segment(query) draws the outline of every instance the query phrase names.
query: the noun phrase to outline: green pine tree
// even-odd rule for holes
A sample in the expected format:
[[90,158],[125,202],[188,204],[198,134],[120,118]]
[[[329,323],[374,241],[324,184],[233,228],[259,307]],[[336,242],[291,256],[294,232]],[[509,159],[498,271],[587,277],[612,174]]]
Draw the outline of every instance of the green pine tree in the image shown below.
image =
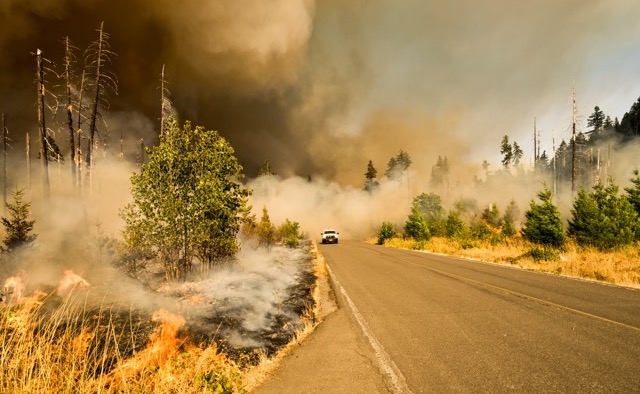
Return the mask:
[[9,213],[9,218],[2,217],[2,223],[5,227],[6,235],[4,241],[4,251],[10,251],[22,246],[31,244],[36,239],[37,235],[31,233],[34,227],[35,220],[28,220],[30,212],[31,203],[24,201],[24,190],[16,190],[13,194],[13,203],[6,202],[6,207]]
[[560,248],[565,244],[566,240],[565,232],[559,211],[552,201],[552,193],[546,186],[537,195],[540,200],[540,205],[532,200],[530,204],[530,208],[525,214],[525,221],[523,225],[522,232],[523,237],[531,242],[547,246]]
[[638,215],[625,195],[620,195],[618,186],[610,180],[607,186],[600,183],[595,185],[590,193],[581,188],[573,204],[572,217],[569,223],[569,235],[575,238],[577,243],[582,246],[593,246],[603,251],[613,250],[626,245],[632,244],[636,238],[636,233],[638,225]]

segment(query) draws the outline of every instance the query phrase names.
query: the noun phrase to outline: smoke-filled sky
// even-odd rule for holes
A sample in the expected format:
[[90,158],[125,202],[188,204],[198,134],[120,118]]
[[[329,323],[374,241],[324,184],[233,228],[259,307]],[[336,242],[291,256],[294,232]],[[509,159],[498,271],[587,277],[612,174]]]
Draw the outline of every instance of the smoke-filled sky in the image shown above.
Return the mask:
[[[6,113],[8,127],[14,139],[22,141],[24,132],[36,129],[34,52],[38,47],[59,67],[62,62],[62,38],[68,35],[79,49],[76,75],[80,75],[84,50],[102,20],[111,36],[112,68],[119,80],[118,96],[111,94],[108,120],[111,135],[125,134],[128,142],[143,137],[148,144],[154,143],[160,109],[159,76],[163,64],[178,117],[221,132],[231,142],[250,177],[266,159],[280,175],[309,175],[357,185],[362,183],[369,158],[382,174],[389,158],[403,148],[411,155],[416,169],[428,172],[439,154],[448,156],[449,161],[475,165],[486,159],[498,168],[500,137],[507,135],[524,147],[526,163],[532,158],[533,117],[542,133],[542,149],[551,154],[553,134],[557,142],[570,137],[572,84],[576,84],[580,129],[586,129],[586,119],[596,104],[608,115],[620,118],[640,96],[640,3],[634,0],[591,0],[476,1],[290,0],[194,0],[178,3],[167,0],[1,0],[0,5],[0,111]],[[49,74],[50,90],[55,91],[55,78]]]

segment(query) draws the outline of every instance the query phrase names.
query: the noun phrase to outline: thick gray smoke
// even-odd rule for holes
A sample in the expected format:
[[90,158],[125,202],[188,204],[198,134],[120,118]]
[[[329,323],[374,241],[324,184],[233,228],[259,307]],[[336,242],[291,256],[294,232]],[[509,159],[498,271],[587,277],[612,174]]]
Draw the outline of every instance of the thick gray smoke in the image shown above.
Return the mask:
[[[443,2],[410,0],[404,2],[281,0],[260,4],[250,1],[190,1],[179,6],[169,1],[135,0],[131,1],[79,0],[30,1],[4,0],[0,5],[0,111],[7,113],[8,125],[16,145],[22,144],[24,133],[35,128],[34,52],[38,47],[59,66],[62,52],[61,38],[69,35],[79,48],[85,48],[102,20],[111,36],[111,47],[116,54],[112,66],[119,79],[119,96],[110,98],[112,111],[139,112],[156,126],[159,112],[159,72],[165,63],[173,100],[180,117],[219,131],[230,140],[251,177],[267,158],[282,177],[315,175],[356,186],[369,158],[381,166],[400,149],[411,150],[419,170],[428,172],[437,152],[462,163],[476,165],[485,159],[497,164],[500,138],[507,133],[525,149],[525,161],[532,156],[532,119],[537,116],[544,149],[551,153],[553,137],[567,140],[571,114],[571,84],[576,81],[579,109],[583,120],[597,104],[609,115],[621,117],[639,95],[640,83],[636,78],[639,26],[634,19],[640,6],[631,0],[624,0],[615,7],[606,2],[540,0],[523,4],[509,4],[496,0],[479,4],[466,0]],[[134,135],[133,142],[144,136],[147,145],[156,142],[154,135]],[[111,126],[112,143],[122,131]],[[137,130],[129,127],[123,133],[137,134]],[[49,90],[56,90],[52,74]]]

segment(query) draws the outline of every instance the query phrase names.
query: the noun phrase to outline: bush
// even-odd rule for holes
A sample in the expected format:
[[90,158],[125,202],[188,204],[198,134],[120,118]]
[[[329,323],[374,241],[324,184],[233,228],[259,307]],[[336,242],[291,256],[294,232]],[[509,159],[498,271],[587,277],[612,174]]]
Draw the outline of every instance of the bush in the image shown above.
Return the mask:
[[425,240],[429,239],[431,235],[426,221],[423,215],[414,207],[411,212],[405,225],[405,236],[410,237],[417,241]]
[[467,227],[463,220],[460,217],[458,213],[451,212],[448,216],[446,221],[445,228],[445,233],[448,238],[457,238],[463,236],[467,231]]
[[534,247],[525,253],[523,256],[532,258],[535,261],[550,261],[559,260],[560,256],[556,249],[549,248],[544,248]]
[[383,245],[386,240],[389,239],[394,238],[397,234],[397,233],[392,223],[387,222],[383,222],[378,235],[377,245]]
[[618,194],[618,186],[611,182],[606,187],[601,184],[594,185],[592,193],[587,193],[584,189],[580,190],[574,202],[571,221],[569,223],[569,234],[575,238],[577,243],[582,246],[593,246],[602,251],[608,251],[632,244],[635,240],[638,225],[637,214],[626,196]]
[[538,244],[555,247],[561,247],[565,244],[566,238],[559,211],[556,206],[551,202],[552,192],[545,186],[543,190],[538,193],[538,197],[541,201],[541,205],[532,200],[530,204],[530,208],[525,214],[525,222],[522,229],[522,233],[523,237],[531,242]]
[[285,222],[279,227],[277,232],[279,240],[284,243],[287,247],[291,248],[295,248],[299,246],[302,236],[299,231],[299,223],[290,221],[285,218]]

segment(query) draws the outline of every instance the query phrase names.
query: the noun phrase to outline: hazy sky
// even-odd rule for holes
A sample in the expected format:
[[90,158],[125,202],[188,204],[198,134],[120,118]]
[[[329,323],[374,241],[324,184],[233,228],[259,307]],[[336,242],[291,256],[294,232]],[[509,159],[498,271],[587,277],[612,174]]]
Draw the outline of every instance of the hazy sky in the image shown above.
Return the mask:
[[[551,154],[553,133],[557,141],[570,138],[572,84],[576,85],[580,130],[586,130],[586,119],[596,104],[608,115],[620,118],[640,96],[640,3],[633,0],[600,1],[566,0],[507,1],[353,0],[190,1],[179,4],[168,0],[109,1],[105,0],[1,0],[0,5],[0,111],[6,112],[10,131],[16,140],[36,125],[33,51],[40,47],[54,63],[61,64],[61,39],[67,35],[83,50],[102,20],[111,36],[111,49],[117,54],[112,67],[119,80],[119,95],[111,95],[110,134],[124,133],[131,142],[141,137],[153,144],[159,110],[158,77],[164,63],[179,118],[219,131],[232,142],[250,177],[267,158],[279,174],[324,177],[346,183],[361,184],[369,158],[382,174],[389,158],[403,148],[413,157],[416,168],[428,174],[438,155],[448,155],[449,161],[474,165],[486,159],[498,168],[500,139],[506,134],[525,149],[524,162],[531,161],[533,117],[542,133],[542,149]],[[50,74],[50,90],[55,91],[55,78]],[[77,53],[80,75],[82,50]]]

